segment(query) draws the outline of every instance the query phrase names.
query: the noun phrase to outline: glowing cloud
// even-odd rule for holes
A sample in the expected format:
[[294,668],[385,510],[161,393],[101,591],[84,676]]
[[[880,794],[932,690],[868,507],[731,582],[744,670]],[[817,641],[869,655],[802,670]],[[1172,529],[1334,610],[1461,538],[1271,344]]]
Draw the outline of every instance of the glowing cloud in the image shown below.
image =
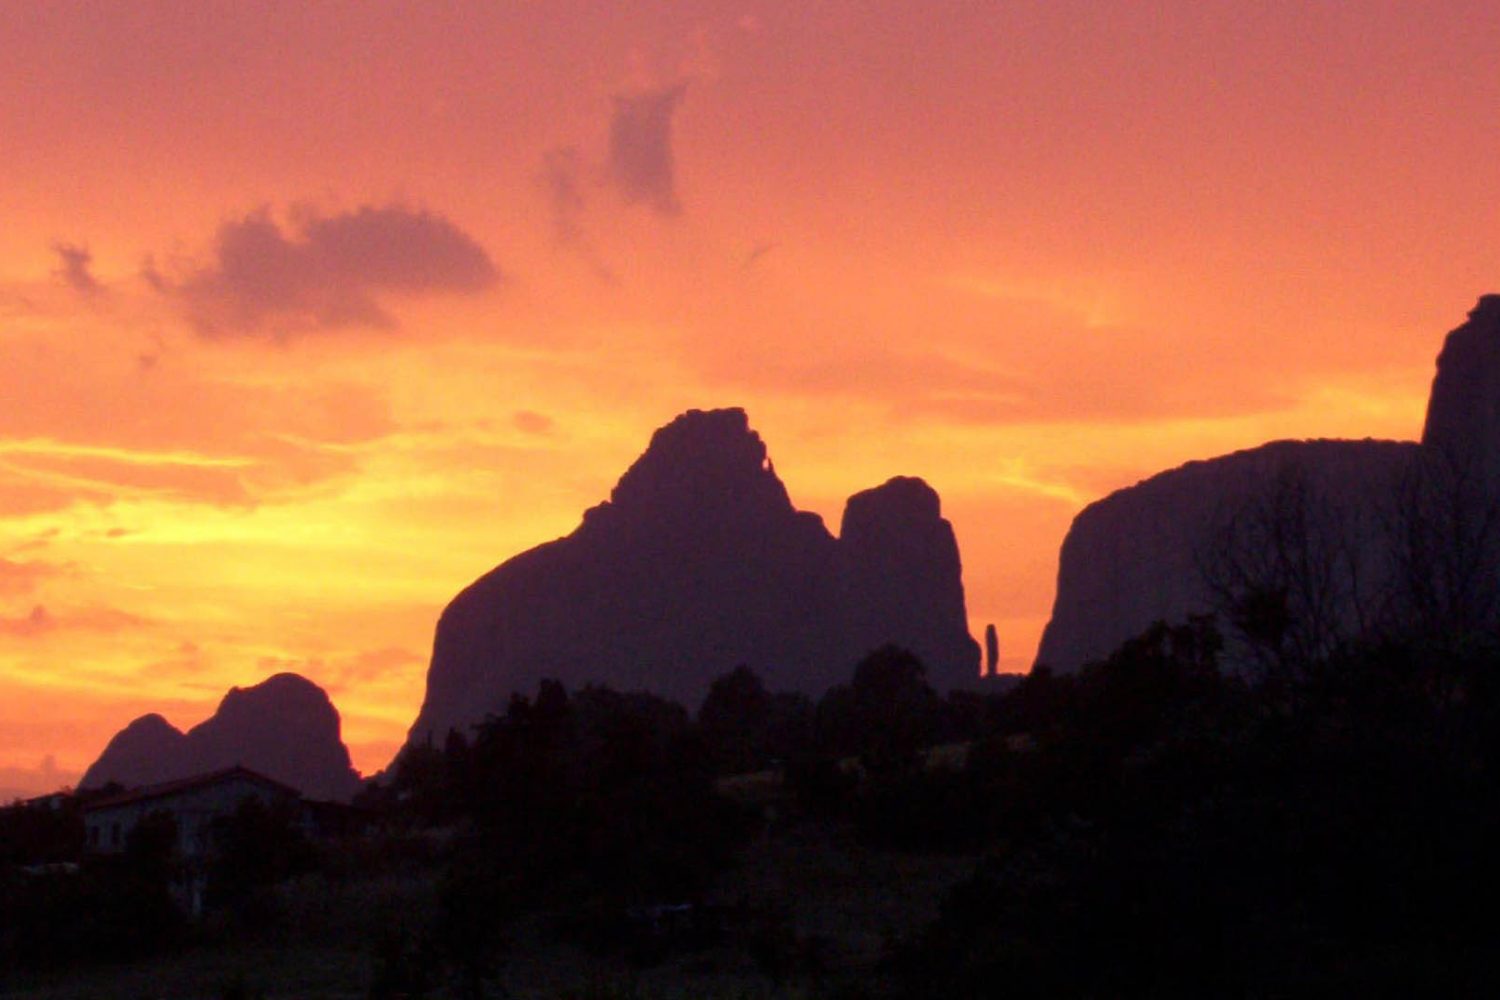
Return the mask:
[[59,568],[47,563],[33,560],[23,561],[12,560],[0,557],[0,597],[23,595],[33,592],[41,581],[55,575]]
[[53,614],[43,605],[37,604],[27,614],[15,617],[0,616],[0,636],[29,638],[56,631],[71,630],[112,633],[145,625],[146,619],[114,608],[102,607],[87,608],[61,616]]

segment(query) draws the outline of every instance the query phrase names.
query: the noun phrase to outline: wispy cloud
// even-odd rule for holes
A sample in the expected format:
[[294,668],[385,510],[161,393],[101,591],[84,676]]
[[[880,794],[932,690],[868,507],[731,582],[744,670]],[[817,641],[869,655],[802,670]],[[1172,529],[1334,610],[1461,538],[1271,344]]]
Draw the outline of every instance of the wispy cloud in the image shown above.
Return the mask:
[[92,255],[87,247],[72,243],[58,242],[52,248],[59,261],[59,266],[55,273],[58,278],[80,294],[93,295],[102,291],[103,287],[91,272]]
[[260,657],[257,661],[257,668],[268,673],[291,672],[314,679],[333,693],[354,689],[396,677],[406,676],[421,669],[426,660],[423,655],[408,649],[393,647],[384,647],[376,649],[359,651],[348,656],[325,658]]
[[101,459],[130,465],[153,466],[184,466],[214,468],[244,468],[254,464],[253,460],[241,457],[204,455],[186,451],[153,451],[101,445],[90,445],[35,439],[0,441],[0,455],[36,455],[75,458]]
[[586,203],[583,188],[581,156],[576,145],[550,149],[544,156],[539,178],[545,190],[551,211],[555,239],[561,244],[570,245],[579,241],[583,236],[580,218]]
[[21,798],[49,793],[74,784],[81,775],[77,772],[59,768],[55,755],[48,753],[36,767],[10,766],[0,767],[0,805],[4,805]]
[[59,567],[49,563],[32,560],[24,561],[17,561],[0,557],[0,597],[24,595],[32,593],[41,581],[59,573]]
[[80,609],[56,615],[43,605],[37,603],[28,614],[14,617],[0,616],[0,634],[22,638],[31,638],[56,631],[83,631],[113,633],[149,624],[146,619],[118,609],[100,606]]
[[519,430],[526,434],[536,436],[544,436],[550,434],[554,428],[554,421],[545,414],[527,410],[519,410],[512,415],[512,423]]
[[602,279],[611,282],[614,278],[613,270],[607,265],[584,227],[583,218],[587,206],[585,170],[582,155],[575,145],[550,149],[544,156],[538,179],[545,193],[551,214],[554,239],[557,245],[574,252]]

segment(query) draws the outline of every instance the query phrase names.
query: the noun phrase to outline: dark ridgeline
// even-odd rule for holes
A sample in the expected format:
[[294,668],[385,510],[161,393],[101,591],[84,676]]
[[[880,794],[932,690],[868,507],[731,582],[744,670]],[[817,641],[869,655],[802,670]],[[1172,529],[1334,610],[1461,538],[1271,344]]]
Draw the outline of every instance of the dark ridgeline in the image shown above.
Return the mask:
[[340,734],[340,716],[324,691],[313,682],[294,674],[282,673],[249,688],[231,688],[213,716],[183,734],[156,713],[140,717],[116,734],[79,783],[81,789],[99,788],[113,782],[129,788],[162,783],[241,765],[288,785],[313,799],[348,801],[359,789],[359,779]]
[[450,729],[465,730],[503,708],[512,692],[533,692],[543,679],[558,679],[572,689],[598,683],[620,690],[646,690],[689,705],[700,703],[713,679],[743,664],[753,667],[771,689],[818,694],[847,677],[850,666],[873,648],[894,642],[920,656],[939,690],[974,684],[978,675],[978,646],[968,634],[957,545],[936,493],[919,479],[897,478],[848,500],[839,539],[831,535],[817,515],[794,509],[743,409],[686,412],[655,433],[647,450],[621,478],[609,500],[587,511],[574,533],[514,557],[470,585],[445,608],[438,625],[426,696],[407,745],[441,742]]
[[1194,614],[1217,613],[1237,646],[1226,653],[1231,666],[1254,658],[1243,646],[1275,647],[1275,655],[1322,656],[1356,636],[1471,629],[1494,623],[1499,608],[1495,567],[1500,542],[1500,296],[1485,295],[1462,326],[1450,332],[1439,357],[1422,443],[1363,440],[1280,441],[1169,470],[1093,503],[1077,516],[1062,546],[1055,603],[1036,661],[1067,672],[1103,658],[1157,621],[1182,622]]

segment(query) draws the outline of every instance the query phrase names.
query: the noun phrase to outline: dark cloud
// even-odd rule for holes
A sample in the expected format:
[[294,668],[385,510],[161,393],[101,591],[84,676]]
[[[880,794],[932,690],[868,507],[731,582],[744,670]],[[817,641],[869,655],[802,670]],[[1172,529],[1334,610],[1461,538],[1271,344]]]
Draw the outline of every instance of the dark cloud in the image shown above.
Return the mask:
[[212,262],[175,281],[162,275],[149,260],[142,274],[152,287],[181,299],[200,334],[219,335],[356,327],[392,328],[397,324],[376,298],[385,293],[472,293],[497,285],[502,275],[486,251],[470,236],[443,216],[393,205],[327,215],[306,208],[294,211],[286,229],[264,208],[219,227]]
[[627,205],[644,205],[660,216],[671,217],[680,213],[672,129],[675,112],[687,89],[685,82],[672,86],[617,95],[614,99],[605,161],[601,170],[591,154],[587,162],[577,145],[558,146],[545,152],[537,178],[549,209],[555,242],[584,260],[602,280],[613,284],[615,274],[589,236],[585,223],[591,193],[600,186],[613,188]]
[[676,186],[675,161],[672,145],[672,127],[673,115],[685,92],[685,84],[668,88],[615,97],[610,129],[608,166],[610,178],[627,201],[646,205],[661,214],[674,215],[681,211]]
[[54,273],[60,279],[80,294],[91,295],[98,293],[103,287],[91,273],[92,254],[86,247],[75,244],[58,242],[52,248],[59,261],[59,267]]

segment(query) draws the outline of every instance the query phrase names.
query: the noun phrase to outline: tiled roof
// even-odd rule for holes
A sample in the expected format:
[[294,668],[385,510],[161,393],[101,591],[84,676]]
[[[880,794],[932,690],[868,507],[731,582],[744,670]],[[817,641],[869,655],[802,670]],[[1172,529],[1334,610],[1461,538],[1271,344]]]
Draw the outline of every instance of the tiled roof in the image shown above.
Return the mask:
[[85,813],[111,808],[146,800],[171,796],[233,779],[247,780],[300,799],[300,793],[288,786],[242,766],[237,766],[159,784],[139,787],[87,803],[84,808]]

